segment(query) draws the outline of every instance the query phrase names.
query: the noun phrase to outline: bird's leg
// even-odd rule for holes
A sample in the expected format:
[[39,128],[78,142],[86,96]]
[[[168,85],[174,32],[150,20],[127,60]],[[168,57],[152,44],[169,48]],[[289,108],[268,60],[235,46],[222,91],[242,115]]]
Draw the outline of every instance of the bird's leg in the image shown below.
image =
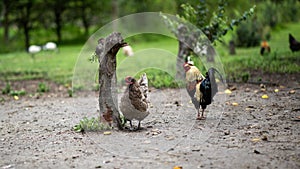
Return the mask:
[[141,129],[140,128],[140,122],[139,120],[137,130]]
[[130,124],[130,130],[133,130],[132,122],[133,121],[129,120]]
[[201,119],[205,119],[204,114],[204,110],[206,109],[202,109],[201,118]]
[[201,120],[200,111],[200,109],[198,109],[197,112],[197,120]]
[[201,116],[200,115],[200,109],[198,109],[198,111],[197,120],[201,120],[205,119],[204,114],[204,109],[202,109]]

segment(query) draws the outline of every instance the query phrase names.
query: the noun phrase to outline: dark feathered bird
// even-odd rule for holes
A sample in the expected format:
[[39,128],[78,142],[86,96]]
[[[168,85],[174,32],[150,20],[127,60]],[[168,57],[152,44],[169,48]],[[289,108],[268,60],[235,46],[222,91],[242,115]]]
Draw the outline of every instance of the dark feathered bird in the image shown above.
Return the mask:
[[[207,72],[205,77],[203,76],[197,67],[191,64],[185,62],[184,67],[186,74],[186,88],[188,93],[191,98],[191,100],[195,107],[197,111],[197,120],[205,119],[204,115],[204,111],[206,108],[208,104],[209,106],[212,102],[214,97],[218,91],[218,87],[215,78],[215,72],[216,72],[220,73],[214,68],[210,68]],[[202,112],[200,112],[200,111],[200,106],[202,110]]]
[[260,53],[262,55],[264,55],[265,51],[269,53],[271,52],[271,49],[267,41],[263,41],[261,44],[261,48]]
[[292,52],[299,51],[300,49],[300,42],[298,42],[290,33],[289,36],[289,40],[290,48]]

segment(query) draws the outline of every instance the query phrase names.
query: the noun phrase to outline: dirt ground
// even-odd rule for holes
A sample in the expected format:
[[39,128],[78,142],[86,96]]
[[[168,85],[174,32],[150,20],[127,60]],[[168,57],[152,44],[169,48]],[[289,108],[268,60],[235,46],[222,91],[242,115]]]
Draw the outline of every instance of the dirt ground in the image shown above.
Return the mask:
[[[265,83],[265,87],[258,84],[247,84],[231,83],[232,94],[226,94],[222,88],[216,96],[215,100],[206,110],[206,120],[196,121],[196,111],[191,103],[184,89],[166,89],[160,90],[152,89],[150,93],[150,99],[152,103],[150,110],[151,114],[142,122],[142,130],[135,132],[112,130],[110,135],[105,135],[101,132],[76,133],[71,129],[84,117],[97,117],[97,93],[91,92],[75,93],[74,97],[69,97],[64,87],[50,84],[50,92],[41,95],[29,94],[22,96],[17,100],[10,96],[0,94],[0,136],[0,153],[1,157],[0,164],[1,169],[16,168],[153,168],[171,169],[176,166],[180,166],[184,169],[193,168],[300,168],[300,94],[299,75],[278,75],[272,83]],[[12,88],[25,88],[28,93],[35,92],[36,81],[12,82]],[[265,93],[269,99],[261,98]],[[0,82],[0,88],[3,88],[4,82]],[[278,88],[278,92],[273,91]]]

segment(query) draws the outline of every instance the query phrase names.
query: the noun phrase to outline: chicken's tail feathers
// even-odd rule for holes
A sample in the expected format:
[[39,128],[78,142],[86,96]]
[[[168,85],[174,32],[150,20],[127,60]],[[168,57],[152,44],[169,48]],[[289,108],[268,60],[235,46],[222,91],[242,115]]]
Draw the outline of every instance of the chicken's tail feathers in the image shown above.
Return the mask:
[[138,82],[140,86],[141,90],[143,94],[146,99],[148,98],[148,79],[146,73],[143,73],[140,78]]
[[289,42],[292,43],[296,40],[295,39],[292,35],[293,34],[289,33]]
[[225,85],[226,84],[224,79],[221,73],[216,69],[212,67],[210,68],[209,68],[207,72],[208,76],[214,79],[215,79],[215,74],[216,72],[219,76],[221,82]]
[[148,79],[146,73],[143,73],[140,78],[139,81],[140,86],[144,86],[148,87]]

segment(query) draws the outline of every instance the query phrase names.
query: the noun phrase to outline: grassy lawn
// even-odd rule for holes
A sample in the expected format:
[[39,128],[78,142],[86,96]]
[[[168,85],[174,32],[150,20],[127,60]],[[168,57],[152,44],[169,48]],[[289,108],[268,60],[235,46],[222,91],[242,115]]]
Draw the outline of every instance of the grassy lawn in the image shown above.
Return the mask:
[[64,46],[59,48],[59,52],[45,51],[35,54],[33,58],[29,53],[23,52],[17,52],[5,54],[0,54],[0,74],[1,80],[14,80],[37,79],[41,79],[52,80],[61,83],[70,82],[73,72],[73,68],[75,64],[78,54],[82,46]]
[[231,80],[235,80],[240,81],[243,76],[252,74],[250,73],[257,70],[270,73],[300,73],[300,52],[292,53],[289,47],[288,34],[292,33],[297,40],[300,40],[300,35],[297,33],[300,29],[300,23],[296,24],[289,24],[277,29],[273,30],[271,34],[271,40],[268,42],[271,47],[271,54],[267,54],[263,56],[259,55],[260,49],[259,47],[247,48],[237,48],[236,51],[237,54],[233,56],[230,56],[226,47],[219,45],[217,49],[224,65],[224,68],[228,76]]
[[[83,46],[79,45],[75,46],[60,46],[57,53],[44,51],[35,55],[34,58],[26,52],[17,52],[5,54],[0,54],[0,80],[4,81],[34,79],[42,79],[51,80],[60,83],[71,83],[73,79],[73,75],[83,74],[96,81],[97,73],[97,63],[90,63],[88,59],[94,51],[89,51],[84,54],[80,53]],[[300,36],[297,34],[300,29],[300,24],[289,24],[272,32],[272,38],[269,43],[270,44],[272,53],[264,56],[260,56],[259,51],[259,47],[251,48],[236,48],[237,55],[229,56],[227,47],[220,45],[217,46],[217,50],[224,65],[224,68],[228,78],[237,80],[241,80],[245,76],[249,76],[251,71],[260,70],[265,72],[296,73],[300,73],[300,52],[296,53],[292,53],[289,48],[288,37],[288,33],[292,33],[300,41]],[[159,36],[146,41],[138,37],[133,37],[125,40],[132,45],[135,52],[135,57],[127,58],[120,51],[118,54],[118,68],[117,72],[120,79],[128,75],[134,75],[142,71],[146,71],[152,82],[152,86],[161,87],[175,86],[172,78],[175,74],[176,67],[175,67],[178,44],[176,40],[169,38]],[[86,75],[84,71],[79,70],[83,67],[93,72],[93,75]],[[83,78],[79,77],[82,82],[86,80]],[[79,55],[81,59],[77,60]]]

